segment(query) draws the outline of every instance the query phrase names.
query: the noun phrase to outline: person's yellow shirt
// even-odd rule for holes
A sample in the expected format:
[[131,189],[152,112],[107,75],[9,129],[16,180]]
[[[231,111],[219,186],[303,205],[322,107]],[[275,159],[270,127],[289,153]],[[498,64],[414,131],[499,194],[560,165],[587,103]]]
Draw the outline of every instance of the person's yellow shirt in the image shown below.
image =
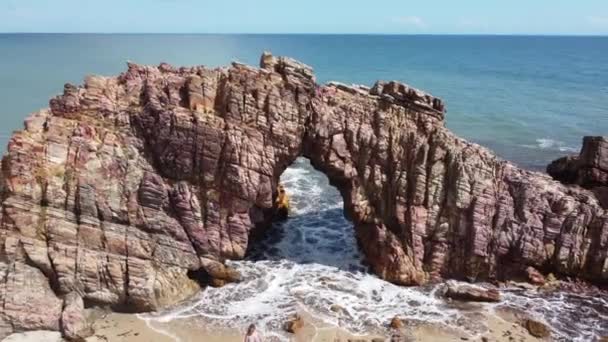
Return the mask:
[[289,209],[289,197],[286,192],[279,192],[276,202],[277,208],[280,208]]

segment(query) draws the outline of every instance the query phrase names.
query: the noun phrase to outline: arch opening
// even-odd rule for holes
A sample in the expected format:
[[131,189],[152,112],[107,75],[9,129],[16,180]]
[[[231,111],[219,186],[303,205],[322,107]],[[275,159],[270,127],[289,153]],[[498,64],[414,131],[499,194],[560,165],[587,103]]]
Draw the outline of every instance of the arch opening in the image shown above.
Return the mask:
[[285,188],[289,201],[289,214],[287,220],[274,220],[269,227],[255,240],[250,243],[245,260],[258,261],[265,260],[278,261],[284,259],[300,264],[318,264],[353,272],[367,272],[363,254],[358,245],[353,223],[347,218],[342,195],[325,174],[314,168],[309,159],[305,157],[299,157],[280,175],[280,182]]

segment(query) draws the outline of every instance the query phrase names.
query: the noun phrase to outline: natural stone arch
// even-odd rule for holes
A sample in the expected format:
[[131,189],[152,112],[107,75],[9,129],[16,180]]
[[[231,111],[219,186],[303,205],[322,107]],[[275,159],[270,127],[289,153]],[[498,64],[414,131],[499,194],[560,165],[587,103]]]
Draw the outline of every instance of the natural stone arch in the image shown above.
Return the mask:
[[[187,276],[187,271],[209,266],[209,261],[244,257],[250,236],[267,225],[280,173],[300,155],[308,157],[340,190],[366,256],[375,273],[392,282],[410,286],[441,278],[495,279],[519,274],[529,266],[600,282],[608,280],[607,244],[608,216],[591,191],[563,185],[542,174],[526,171],[499,159],[481,147],[458,138],[445,128],[442,101],[398,82],[378,83],[371,88],[338,84],[316,85],[311,68],[298,62],[265,54],[258,69],[235,63],[229,68],[174,68],[163,63],[158,67],[131,65],[118,77],[88,77],[83,87],[66,85],[64,94],[50,101],[50,109],[33,114],[11,139],[2,169],[1,243],[3,260],[4,297],[9,299],[1,317],[15,327],[26,324],[22,314],[40,315],[29,311],[26,296],[6,296],[7,290],[19,294],[24,273],[48,277],[53,292],[47,287],[35,300],[61,306],[57,298],[73,291],[90,303],[121,306],[135,311],[152,310],[186,297],[198,288]],[[57,329],[57,319],[46,317],[36,328]]]
[[[411,108],[401,107],[425,118],[429,125],[438,124],[443,117],[441,101],[396,83],[377,84],[371,95],[368,90],[346,87],[339,84],[320,87],[315,84],[310,68],[295,61],[265,55],[262,59],[262,70],[236,64],[216,80],[217,74],[188,77],[185,83],[186,90],[174,100],[175,106],[169,111],[162,104],[171,102],[166,82],[144,88],[144,93],[149,105],[142,111],[135,111],[132,121],[144,143],[156,172],[170,179],[183,181],[174,207],[187,209],[178,211],[179,220],[199,254],[223,258],[243,258],[252,227],[267,227],[280,174],[299,156],[304,155],[337,186],[345,199],[345,209],[354,222],[360,235],[368,243],[362,244],[376,272],[386,279],[403,284],[417,284],[425,281],[424,273],[415,268],[411,254],[404,249],[394,234],[375,216],[375,203],[371,203],[367,193],[383,189],[380,178],[385,171],[386,158],[394,156],[387,149],[390,143],[386,121],[391,104],[388,94],[419,99]],[[197,182],[204,195],[198,196],[197,203],[204,199],[206,209],[189,206],[193,191],[187,189]],[[146,175],[139,191],[157,193],[147,188],[163,181],[146,178],[153,177],[151,173]],[[176,138],[183,130],[185,135],[196,136],[200,128],[208,140]],[[231,241],[210,236],[209,231],[221,233],[227,230],[231,232]],[[192,219],[188,215],[203,216],[203,211],[220,214],[209,220]],[[358,173],[365,173],[371,160],[372,178],[365,180]],[[353,121],[347,124],[345,118],[353,114]],[[382,196],[370,200],[385,202]],[[179,83],[168,88],[182,89]],[[380,101],[380,95],[386,91],[385,99]],[[391,211],[392,204],[383,204]],[[186,102],[190,108],[179,107]],[[355,130],[363,128],[361,135]],[[205,229],[198,226],[201,220]],[[194,129],[190,124],[194,118]],[[196,234],[206,230],[207,234]]]

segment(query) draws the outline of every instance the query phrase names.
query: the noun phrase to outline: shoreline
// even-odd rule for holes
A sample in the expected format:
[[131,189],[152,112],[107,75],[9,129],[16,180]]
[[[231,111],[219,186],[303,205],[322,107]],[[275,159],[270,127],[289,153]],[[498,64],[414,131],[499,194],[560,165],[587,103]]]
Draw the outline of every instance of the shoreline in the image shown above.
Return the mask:
[[[445,342],[462,340],[475,341],[547,341],[551,340],[532,337],[520,323],[517,314],[508,310],[497,310],[491,314],[475,313],[481,325],[485,326],[485,331],[477,334],[468,333],[463,330],[432,323],[414,323],[406,321],[403,329],[392,329],[384,327],[378,327],[383,333],[371,332],[361,335],[351,333],[335,325],[317,320],[305,312],[298,312],[304,323],[293,335],[286,332],[263,334],[263,341],[326,342],[373,342],[390,341],[395,334],[401,337],[400,341]],[[93,324],[95,334],[85,340],[89,342],[145,342],[149,341],[162,342],[193,342],[197,341],[214,342],[243,342],[244,329],[218,326],[214,324],[206,323],[199,317],[180,318],[164,322],[145,318],[138,314],[117,313],[90,308],[90,314],[98,317]],[[34,342],[40,339],[30,339],[24,338],[11,340],[8,342]]]
[[[436,323],[409,318],[398,319],[397,329],[392,321],[379,325],[368,325],[362,334],[352,333],[336,324],[325,321],[307,311],[304,306],[299,305],[296,314],[302,322],[292,334],[285,332],[283,324],[290,320],[281,321],[278,328],[276,323],[271,328],[271,332],[264,333],[264,327],[258,326],[264,341],[275,342],[291,341],[296,342],[346,342],[419,341],[426,342],[473,341],[516,341],[520,342],[561,340],[553,330],[551,337],[541,338],[534,337],[526,323],[532,317],[525,311],[507,306],[484,307],[476,302],[452,300],[447,299],[451,306],[458,307],[462,315],[448,325],[444,323]],[[247,325],[256,322],[245,321],[243,317],[222,321],[196,314],[176,318],[157,317],[155,312],[138,314],[113,312],[106,308],[91,308],[85,310],[88,322],[92,322],[94,334],[83,341],[90,342],[145,342],[149,341],[162,342],[242,342]],[[30,331],[11,335],[2,341],[9,342],[35,342],[39,341],[58,342],[65,341],[57,331]],[[396,334],[398,339],[392,339]],[[603,341],[599,336],[597,341]]]
[[[397,341],[441,342],[460,341],[492,341],[505,342],[516,341],[520,342],[551,341],[551,338],[545,339],[533,337],[520,322],[517,314],[508,310],[499,310],[491,314],[477,313],[481,324],[486,327],[486,332],[473,334],[438,324],[426,323],[405,324],[403,329],[385,329],[384,334],[372,333],[360,335],[353,334],[334,325],[317,321],[308,314],[300,313],[304,323],[294,334],[286,334],[278,338],[279,334],[270,334],[262,335],[264,341],[323,342],[374,342],[391,341],[392,336],[398,336]],[[88,309],[88,315],[98,317],[93,323],[95,333],[85,342],[194,342],[198,341],[213,342],[243,342],[244,330],[201,323],[197,317],[175,319],[167,322],[162,322],[143,318],[138,314],[115,313],[98,309]],[[36,331],[14,334],[2,341],[11,342],[35,342],[39,341],[58,342],[63,341],[59,332]]]

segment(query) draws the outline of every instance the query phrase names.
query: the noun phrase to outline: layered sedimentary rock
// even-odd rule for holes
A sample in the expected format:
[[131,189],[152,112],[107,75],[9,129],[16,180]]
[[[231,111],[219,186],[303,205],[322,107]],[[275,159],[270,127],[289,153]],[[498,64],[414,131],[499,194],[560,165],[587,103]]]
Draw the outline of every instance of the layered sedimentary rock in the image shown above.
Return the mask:
[[155,67],[130,64],[127,71],[117,77],[87,77],[83,86],[65,85],[64,94],[51,100],[50,107],[27,118],[24,130],[14,133],[3,161],[0,181],[2,205],[0,238],[3,263],[0,294],[6,303],[18,304],[30,301],[22,279],[31,274],[43,292],[30,295],[52,309],[42,315],[31,305],[20,306],[20,314],[38,318],[31,324],[21,324],[10,305],[2,307],[2,319],[7,331],[36,328],[59,329],[62,307],[80,307],[61,303],[67,294],[76,293],[88,304],[111,305],[115,308],[138,311],[153,310],[184,298],[199,288],[187,275],[216,260],[244,258],[252,236],[266,228],[275,200],[280,174],[299,156],[306,156],[343,193],[346,213],[353,221],[360,244],[374,273],[394,283],[410,285],[451,277],[478,280],[524,275],[527,267],[603,282],[608,280],[608,216],[593,192],[574,186],[566,186],[542,174],[523,170],[498,158],[484,148],[458,138],[444,127],[444,105],[439,99],[397,82],[378,82],[371,88],[334,83],[317,85],[311,68],[294,60],[264,54],[259,69],[235,63],[229,68],[210,69],[203,67],[175,68],[165,64]]

